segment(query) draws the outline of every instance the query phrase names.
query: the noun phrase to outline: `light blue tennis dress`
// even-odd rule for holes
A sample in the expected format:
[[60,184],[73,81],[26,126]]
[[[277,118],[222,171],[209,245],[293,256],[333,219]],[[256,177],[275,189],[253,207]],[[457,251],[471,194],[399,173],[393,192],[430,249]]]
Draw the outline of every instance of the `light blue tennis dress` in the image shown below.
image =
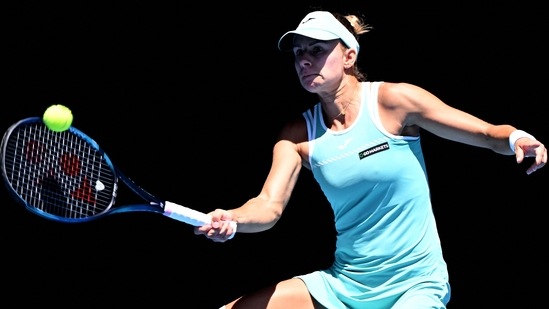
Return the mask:
[[447,266],[444,260],[430,198],[430,191],[419,137],[396,136],[389,133],[382,127],[378,113],[378,89],[381,82],[362,82],[362,101],[356,121],[346,130],[336,132],[327,128],[323,120],[320,103],[304,113],[306,119],[310,144],[310,163],[313,174],[333,208],[337,234],[337,242],[334,262],[330,268],[299,276],[306,284],[312,296],[329,309],[368,308],[382,309],[387,308],[444,308],[450,299]]

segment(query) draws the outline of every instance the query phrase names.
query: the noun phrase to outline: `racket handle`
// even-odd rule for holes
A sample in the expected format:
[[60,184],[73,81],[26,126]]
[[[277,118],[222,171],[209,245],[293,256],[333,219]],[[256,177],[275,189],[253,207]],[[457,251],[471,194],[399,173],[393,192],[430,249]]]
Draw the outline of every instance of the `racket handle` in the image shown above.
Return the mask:
[[[166,200],[164,210],[164,215],[166,216],[183,222],[195,226],[203,226],[201,225],[211,224],[211,218],[209,215],[193,209],[167,201]],[[231,221],[230,224],[233,228],[233,232],[228,239],[232,239],[236,233],[237,225],[236,221]]]

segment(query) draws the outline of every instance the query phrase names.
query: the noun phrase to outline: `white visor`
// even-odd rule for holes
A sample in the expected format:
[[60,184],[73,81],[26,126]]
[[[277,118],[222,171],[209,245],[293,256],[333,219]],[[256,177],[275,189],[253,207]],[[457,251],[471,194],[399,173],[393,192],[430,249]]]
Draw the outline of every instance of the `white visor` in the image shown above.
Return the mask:
[[342,23],[338,21],[332,13],[325,11],[316,11],[308,14],[300,23],[296,29],[285,33],[279,40],[278,47],[281,50],[291,50],[293,46],[293,37],[296,34],[319,40],[328,40],[341,39],[348,48],[356,49],[357,53],[359,52],[359,43],[355,37]]

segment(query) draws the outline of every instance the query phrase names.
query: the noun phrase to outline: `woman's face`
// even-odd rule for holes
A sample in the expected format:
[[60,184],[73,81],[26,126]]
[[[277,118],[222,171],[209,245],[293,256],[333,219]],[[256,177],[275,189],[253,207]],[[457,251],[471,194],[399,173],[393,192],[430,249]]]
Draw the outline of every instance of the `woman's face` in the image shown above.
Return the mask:
[[295,35],[293,45],[293,50],[295,61],[294,63],[299,80],[302,86],[309,92],[316,93],[337,89],[344,75],[344,62],[345,58],[344,51],[339,39],[324,41],[314,39],[299,35]]

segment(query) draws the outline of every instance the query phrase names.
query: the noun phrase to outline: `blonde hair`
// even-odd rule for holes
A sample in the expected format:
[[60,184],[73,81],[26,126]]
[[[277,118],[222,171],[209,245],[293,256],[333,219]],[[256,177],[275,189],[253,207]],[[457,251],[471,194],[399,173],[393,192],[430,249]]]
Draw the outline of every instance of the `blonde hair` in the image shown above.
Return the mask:
[[[368,32],[374,28],[370,24],[365,23],[363,19],[353,14],[345,15],[338,13],[332,13],[355,37],[358,42],[358,37],[363,34]],[[353,75],[360,81],[366,81],[367,77],[365,73],[362,72],[358,66],[358,60],[353,67]]]

